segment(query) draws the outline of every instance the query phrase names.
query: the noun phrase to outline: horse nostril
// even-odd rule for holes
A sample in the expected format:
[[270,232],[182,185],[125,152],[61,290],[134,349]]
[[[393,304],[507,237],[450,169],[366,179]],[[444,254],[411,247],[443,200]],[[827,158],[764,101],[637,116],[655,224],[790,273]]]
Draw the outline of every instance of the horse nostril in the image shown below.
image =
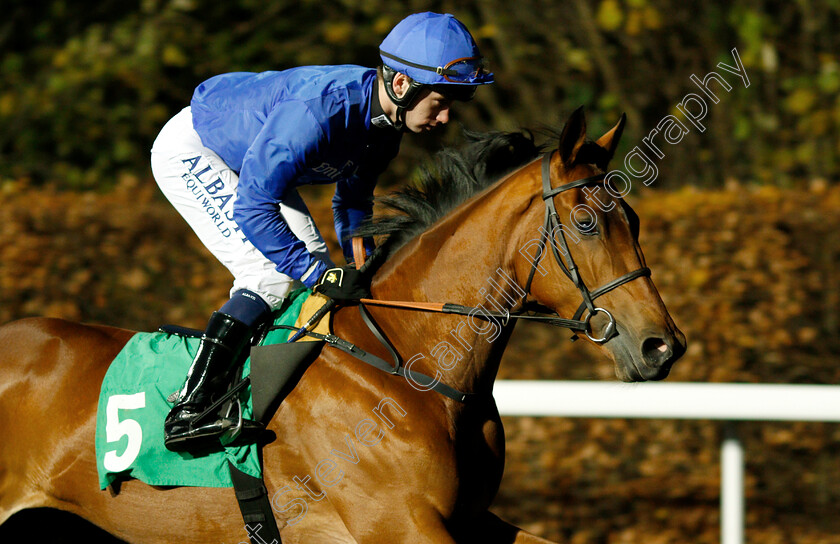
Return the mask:
[[642,353],[647,365],[656,368],[660,366],[670,359],[673,353],[671,347],[661,338],[652,337],[645,340],[642,345]]

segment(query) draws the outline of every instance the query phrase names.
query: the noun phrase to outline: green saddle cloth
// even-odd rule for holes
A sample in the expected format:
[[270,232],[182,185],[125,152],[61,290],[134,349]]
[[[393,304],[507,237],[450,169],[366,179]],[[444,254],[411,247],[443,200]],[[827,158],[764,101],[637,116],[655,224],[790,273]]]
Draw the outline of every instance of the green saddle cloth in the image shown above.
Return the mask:
[[[251,444],[226,448],[202,455],[171,452],[164,447],[163,422],[172,405],[165,399],[181,388],[198,347],[199,339],[182,337],[161,332],[135,334],[110,365],[101,388],[98,406],[95,445],[100,489],[104,489],[118,478],[132,477],[151,485],[173,486],[231,487],[228,460],[242,471],[254,477],[262,477],[257,445]],[[303,304],[311,292],[305,288],[290,294],[282,306],[274,315],[274,325],[294,325]],[[285,343],[289,330],[280,330],[268,333],[262,344]],[[250,391],[247,387],[241,398],[244,418],[250,418],[252,413]],[[249,359],[245,362],[243,375],[248,375],[251,363]]]

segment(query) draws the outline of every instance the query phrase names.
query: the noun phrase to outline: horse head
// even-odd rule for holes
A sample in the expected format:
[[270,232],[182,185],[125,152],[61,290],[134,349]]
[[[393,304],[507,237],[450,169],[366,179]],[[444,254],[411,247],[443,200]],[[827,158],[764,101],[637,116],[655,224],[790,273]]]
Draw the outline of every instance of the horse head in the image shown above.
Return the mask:
[[[613,128],[594,142],[586,138],[586,124],[583,111],[580,107],[571,115],[560,136],[558,149],[546,155],[540,169],[535,165],[528,170],[531,176],[541,178],[542,199],[534,199],[530,228],[531,240],[521,253],[534,258],[517,260],[517,277],[527,278],[528,306],[551,310],[560,316],[572,316],[579,324],[584,324],[587,338],[603,347],[615,361],[617,377],[625,381],[661,380],[667,377],[672,366],[686,351],[686,339],[669,314],[651,278],[639,242],[639,219],[618,191],[605,179],[605,171],[617,147],[626,119],[624,114]],[[533,239],[534,217],[543,221],[539,238]]]

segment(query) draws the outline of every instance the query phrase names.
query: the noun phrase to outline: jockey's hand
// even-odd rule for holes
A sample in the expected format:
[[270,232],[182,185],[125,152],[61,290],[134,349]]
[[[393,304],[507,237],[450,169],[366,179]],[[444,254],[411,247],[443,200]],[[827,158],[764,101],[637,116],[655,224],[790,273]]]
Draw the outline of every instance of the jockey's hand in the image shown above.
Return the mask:
[[337,301],[352,301],[370,297],[369,288],[370,280],[368,276],[360,272],[352,265],[345,266],[329,269],[325,272],[319,281],[319,283],[314,286],[313,291],[321,294]]

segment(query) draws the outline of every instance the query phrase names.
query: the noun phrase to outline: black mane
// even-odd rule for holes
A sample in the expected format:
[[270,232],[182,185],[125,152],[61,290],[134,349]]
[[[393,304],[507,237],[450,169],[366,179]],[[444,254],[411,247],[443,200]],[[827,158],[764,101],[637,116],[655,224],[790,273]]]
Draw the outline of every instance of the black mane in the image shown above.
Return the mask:
[[[516,169],[538,157],[547,148],[546,144],[537,145],[531,132],[506,132],[496,131],[484,133],[464,131],[466,142],[460,149],[446,148],[436,154],[431,164],[424,165],[417,184],[400,189],[377,200],[389,213],[375,216],[360,227],[354,235],[366,237],[385,236],[386,240],[380,244],[373,258],[380,264],[404,244],[427,229],[458,205]],[[604,170],[610,159],[610,153],[591,140],[587,140],[578,151],[575,160],[575,164],[593,164]],[[558,139],[560,134],[549,129],[543,129],[552,141]]]
[[382,243],[380,257],[386,258],[412,238],[424,231],[458,205],[510,172],[539,156],[544,146],[535,144],[532,133],[518,132],[498,132],[481,133],[465,131],[466,144],[459,150],[448,148],[437,153],[433,162],[423,167],[418,183],[401,189],[377,201],[392,213],[376,216],[358,229],[355,236],[387,236],[386,242]]

